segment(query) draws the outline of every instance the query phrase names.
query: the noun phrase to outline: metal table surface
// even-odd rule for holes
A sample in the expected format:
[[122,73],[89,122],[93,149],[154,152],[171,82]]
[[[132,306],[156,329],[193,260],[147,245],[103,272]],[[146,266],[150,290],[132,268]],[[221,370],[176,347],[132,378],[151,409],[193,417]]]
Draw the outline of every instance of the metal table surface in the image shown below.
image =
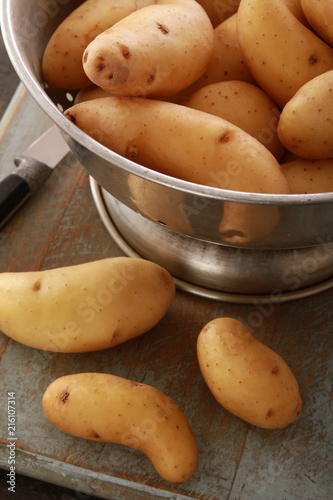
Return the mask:
[[[2,389],[0,395],[0,467],[6,471],[9,466],[9,442],[7,434],[7,391],[15,391],[16,405],[15,473],[71,489],[73,498],[87,498],[91,495],[112,500],[184,499],[217,500],[327,500],[332,497],[333,419],[332,411],[333,347],[333,289],[314,296],[290,302],[246,305],[219,302],[178,291],[174,303],[163,320],[149,332],[120,346],[96,353],[62,354],[38,351],[12,341],[0,332],[0,373]],[[189,420],[198,443],[199,461],[195,475],[181,487],[168,483],[160,478],[147,458],[140,452],[120,445],[91,442],[68,435],[53,427],[45,418],[41,405],[43,392],[51,381],[62,375],[84,371],[99,371],[124,376],[133,380],[153,385],[167,394],[182,408]],[[303,411],[296,422],[282,430],[266,430],[251,426],[227,412],[214,400],[201,376],[196,357],[196,338],[201,329],[209,320],[222,316],[230,316],[240,319],[252,329],[255,336],[280,354],[292,369],[299,383],[303,401]],[[91,194],[88,175],[72,156],[68,155],[41,189],[0,232],[0,271],[30,271],[54,268],[122,254],[109,235],[100,219]],[[3,118],[0,130],[0,179],[13,170],[13,157],[20,152],[49,125],[49,120],[27,94],[20,87]]]

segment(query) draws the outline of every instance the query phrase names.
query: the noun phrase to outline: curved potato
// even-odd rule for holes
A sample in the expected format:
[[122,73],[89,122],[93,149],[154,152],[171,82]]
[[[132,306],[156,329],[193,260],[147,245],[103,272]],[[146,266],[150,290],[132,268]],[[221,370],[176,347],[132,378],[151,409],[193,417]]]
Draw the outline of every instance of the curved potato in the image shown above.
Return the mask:
[[37,349],[59,352],[86,352],[110,348],[142,334],[152,328],[166,313],[174,299],[175,291],[174,281],[168,272],[154,263],[140,259],[117,257],[77,265],[36,272],[0,273],[0,329],[4,334],[21,343]]
[[76,9],[60,24],[51,37],[47,45],[43,56],[42,65],[42,71],[45,82],[52,87],[64,89],[77,89],[92,84],[83,69],[82,62],[82,58],[84,51],[87,46],[96,36],[128,15],[132,12],[145,6],[154,3],[154,0],[86,0]]
[[330,45],[333,46],[333,15],[332,0],[300,0],[303,11],[309,23],[317,34]]
[[201,76],[207,68],[212,54],[214,41],[214,29],[204,9],[194,0],[157,0],[156,5],[151,5],[134,12],[95,38],[86,49],[83,56],[83,67],[89,79],[98,86],[114,94],[149,97],[163,97],[177,93],[188,86]]
[[299,159],[283,163],[281,167],[284,174],[287,180],[291,194],[303,194],[316,193],[333,192],[333,158],[328,159],[318,160]]
[[231,123],[210,114],[173,103],[147,99],[115,96],[80,103],[65,111],[65,115],[82,130],[110,149],[122,156],[161,173],[195,183],[233,190],[267,193],[288,193],[287,182],[281,172],[280,165],[271,153],[254,138]]
[[292,372],[283,359],[276,353],[253,337],[243,324],[236,319],[223,317],[210,321],[200,332],[197,342],[197,353],[200,367],[203,377],[216,400],[227,410],[238,417],[253,425],[268,429],[284,428],[297,419],[302,409],[302,402],[298,384]]
[[304,84],[296,93],[285,106],[281,113],[278,125],[278,135],[281,142],[288,150],[302,158],[313,159],[333,158],[333,69],[318,76]]
[[79,373],[58,378],[49,385],[43,395],[42,403],[45,415],[51,423],[63,431],[85,439],[122,444],[139,450],[146,454],[162,478],[173,483],[183,483],[192,476],[196,468],[198,457],[198,450],[192,430],[186,417],[179,407],[166,395],[154,387],[112,375],[101,373]]
[[247,66],[262,89],[282,108],[293,96],[300,87],[316,76],[333,68],[333,49],[307,28],[296,18],[284,3],[279,0],[241,0],[237,15],[237,25],[239,41]]
[[215,27],[236,13],[240,2],[240,0],[197,0],[198,3],[204,8],[208,15],[214,27]]
[[284,152],[284,148],[280,142],[277,133],[277,125],[280,115],[280,111],[275,103],[266,93],[256,86],[247,82],[239,81],[226,81],[209,85],[200,89],[185,100],[183,105],[209,113],[222,118],[234,124],[254,137],[260,142],[280,161]]

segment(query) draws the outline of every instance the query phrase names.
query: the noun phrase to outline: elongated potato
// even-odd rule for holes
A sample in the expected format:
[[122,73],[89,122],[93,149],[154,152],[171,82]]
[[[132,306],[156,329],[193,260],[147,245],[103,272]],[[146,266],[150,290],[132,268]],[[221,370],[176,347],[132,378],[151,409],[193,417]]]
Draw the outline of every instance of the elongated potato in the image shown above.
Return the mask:
[[241,0],[237,15],[237,25],[239,42],[247,65],[261,88],[282,108],[293,96],[300,87],[316,76],[333,68],[333,49],[307,28],[298,20],[281,0]]
[[300,0],[303,11],[309,23],[317,34],[330,45],[333,46],[333,11],[332,0]]
[[282,170],[287,180],[291,194],[303,194],[316,193],[333,192],[333,158],[328,159],[318,160],[299,159],[290,161],[282,164]]
[[109,348],[124,342],[149,330],[165,315],[173,300],[175,292],[174,281],[168,272],[154,263],[140,259],[117,257],[71,266],[36,272],[4,273],[0,274],[0,330],[9,337],[28,346],[44,350],[63,352],[86,352]]
[[280,111],[275,103],[266,93],[256,86],[246,82],[234,80],[216,83],[207,86],[200,89],[185,100],[182,104],[191,108],[200,110],[220,117],[234,124],[254,137],[260,142],[280,161],[284,152],[284,148],[280,142],[277,133],[277,126],[280,115]]
[[188,108],[177,104],[140,98],[128,98],[118,96],[80,103],[66,111],[65,115],[81,129],[115,152],[140,164],[168,175],[196,183],[233,190],[272,193],[287,193],[288,189],[286,180],[281,172],[280,165],[271,153],[254,138],[229,122],[204,112]]
[[253,337],[243,324],[236,319],[223,317],[210,321],[201,331],[198,337],[197,346],[198,360],[202,374],[210,390],[218,402],[226,409],[235,415],[249,423],[256,426],[269,429],[283,428],[296,420],[302,410],[302,402],[298,384],[292,372],[283,359],[276,353]]
[[188,86],[200,77],[206,69],[212,56],[214,41],[214,30],[208,16],[202,7],[194,0],[157,0],[155,5],[151,5],[135,11],[95,38],[86,49],[83,56],[83,67],[89,79],[98,86],[114,94],[149,97],[163,97],[177,93]]
[[193,475],[197,465],[198,451],[194,435],[186,417],[179,407],[167,396],[156,388],[112,375],[99,373],[82,373],[60,377],[52,382],[45,391],[42,401],[43,408],[46,416],[53,425],[66,432],[83,438],[98,441],[117,443],[140,450],[147,455],[161,477],[172,483],[183,483]]
[[324,159],[333,157],[333,69],[316,77],[305,84],[299,89],[291,100],[287,103],[282,111],[278,124],[278,135],[280,140],[288,150],[301,157],[309,159]]
[[88,44],[99,34],[125,17],[135,10],[154,3],[154,0],[86,0],[65,19],[58,27],[51,37],[45,50],[42,63],[42,70],[45,81],[52,87],[66,89],[77,89],[91,84],[83,69],[82,62],[83,53]]

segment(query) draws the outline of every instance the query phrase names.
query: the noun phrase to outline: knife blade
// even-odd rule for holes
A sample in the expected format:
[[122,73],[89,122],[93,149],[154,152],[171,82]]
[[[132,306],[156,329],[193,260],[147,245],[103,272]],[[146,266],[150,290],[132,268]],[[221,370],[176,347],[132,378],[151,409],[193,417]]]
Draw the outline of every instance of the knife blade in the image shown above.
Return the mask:
[[21,154],[14,159],[14,163],[17,168],[0,182],[0,229],[4,226],[7,221],[15,214],[32,195],[36,193],[49,177],[54,169],[70,150],[67,144],[56,125],[53,125],[48,129]]

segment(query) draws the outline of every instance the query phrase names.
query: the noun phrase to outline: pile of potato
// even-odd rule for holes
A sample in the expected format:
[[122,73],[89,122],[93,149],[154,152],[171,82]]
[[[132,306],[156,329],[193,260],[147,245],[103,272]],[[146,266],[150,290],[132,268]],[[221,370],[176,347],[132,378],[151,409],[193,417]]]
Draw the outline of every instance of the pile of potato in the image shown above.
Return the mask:
[[332,5],[329,0],[314,2],[307,0],[221,0],[214,2],[207,0],[85,0],[55,31],[45,50],[42,67],[45,82],[52,87],[79,90],[75,104],[65,112],[66,116],[85,132],[120,155],[162,173],[199,184],[211,185],[226,189],[259,193],[305,193],[333,191],[332,167],[333,159],[333,52]]

